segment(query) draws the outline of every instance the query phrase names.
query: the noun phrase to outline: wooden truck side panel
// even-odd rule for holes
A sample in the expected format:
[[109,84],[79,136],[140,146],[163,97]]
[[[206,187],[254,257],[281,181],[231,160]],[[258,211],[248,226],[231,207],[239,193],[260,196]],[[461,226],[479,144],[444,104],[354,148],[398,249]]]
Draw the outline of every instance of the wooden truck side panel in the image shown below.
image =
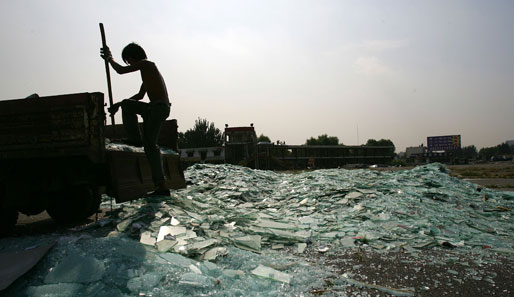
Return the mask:
[[[111,182],[108,190],[108,194],[116,199],[116,203],[124,202],[140,198],[145,193],[154,189],[151,171],[148,161],[143,153],[130,152],[124,151],[108,151],[107,154]],[[167,186],[171,189],[178,189],[186,187],[184,175],[180,161],[180,156],[177,154],[162,154],[164,172]]]
[[[144,152],[120,151],[107,149],[107,163],[109,167],[110,181],[107,191],[110,196],[115,198],[117,203],[133,200],[139,198],[144,194],[154,189],[150,167]],[[162,155],[164,172],[167,186],[171,189],[178,189],[186,187],[184,175],[180,160],[180,155],[171,153],[163,153]],[[176,119],[170,119],[163,123],[158,141],[158,145],[164,148],[170,148],[177,151],[178,127]],[[106,138],[113,142],[126,138],[126,133],[122,123],[121,124],[106,126],[104,134]],[[143,134],[143,123],[139,123],[140,130]]]
[[103,127],[105,120],[103,93],[81,93],[77,94],[62,95],[28,99],[0,101],[0,159],[31,158],[40,158],[85,155],[95,162],[103,162],[104,158],[105,145],[103,133]]

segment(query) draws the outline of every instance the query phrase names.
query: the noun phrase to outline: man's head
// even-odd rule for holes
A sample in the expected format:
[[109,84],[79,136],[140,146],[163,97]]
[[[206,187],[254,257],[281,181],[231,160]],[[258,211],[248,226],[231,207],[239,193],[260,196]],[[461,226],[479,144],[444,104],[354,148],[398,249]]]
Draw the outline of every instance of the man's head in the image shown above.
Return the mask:
[[124,62],[128,64],[142,60],[147,58],[146,54],[143,48],[137,44],[135,43],[130,43],[123,49],[122,54],[122,58]]

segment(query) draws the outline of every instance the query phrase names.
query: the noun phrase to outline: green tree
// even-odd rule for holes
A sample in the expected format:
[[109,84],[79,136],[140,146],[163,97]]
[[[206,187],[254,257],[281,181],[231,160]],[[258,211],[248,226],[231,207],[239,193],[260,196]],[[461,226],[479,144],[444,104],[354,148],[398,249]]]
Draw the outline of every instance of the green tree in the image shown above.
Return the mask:
[[178,144],[180,148],[189,148],[208,147],[212,147],[221,146],[223,143],[223,134],[219,129],[215,127],[214,123],[210,123],[205,119],[198,118],[195,122],[194,128],[188,130],[184,133],[179,133],[178,138]]
[[488,160],[493,156],[498,155],[507,155],[514,154],[514,146],[509,146],[506,142],[504,143],[496,145],[498,146],[491,147],[487,147],[480,149],[479,154],[480,158]]
[[393,147],[393,153],[395,150],[395,146],[393,142],[391,140],[387,139],[381,139],[377,141],[378,140],[372,139],[368,139],[366,146],[389,146]]
[[311,137],[310,139],[307,139],[305,144],[308,145],[339,145],[339,141],[338,137],[334,136],[328,136],[327,134],[323,134],[315,138]]
[[257,142],[266,142],[271,143],[271,141],[269,137],[262,134],[257,138]]
[[462,148],[460,152],[460,156],[461,156],[468,159],[474,159],[477,157],[478,153],[476,147],[473,145],[469,145],[471,146],[466,146]]

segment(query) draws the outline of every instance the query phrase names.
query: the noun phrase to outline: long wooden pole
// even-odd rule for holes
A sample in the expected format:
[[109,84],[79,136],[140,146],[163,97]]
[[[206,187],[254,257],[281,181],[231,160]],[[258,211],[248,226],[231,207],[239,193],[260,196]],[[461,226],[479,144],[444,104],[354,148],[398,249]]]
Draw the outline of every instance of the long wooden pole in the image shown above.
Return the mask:
[[[107,60],[105,60],[105,64],[107,80],[108,91],[109,101],[110,106],[108,107],[113,107],[113,102],[112,91],[110,75],[110,69],[109,64]],[[99,23],[101,33],[102,43],[103,48],[105,49],[107,48],[105,34],[103,23]],[[111,123],[114,127],[115,124],[115,120],[114,115],[112,112],[110,115],[111,119]]]

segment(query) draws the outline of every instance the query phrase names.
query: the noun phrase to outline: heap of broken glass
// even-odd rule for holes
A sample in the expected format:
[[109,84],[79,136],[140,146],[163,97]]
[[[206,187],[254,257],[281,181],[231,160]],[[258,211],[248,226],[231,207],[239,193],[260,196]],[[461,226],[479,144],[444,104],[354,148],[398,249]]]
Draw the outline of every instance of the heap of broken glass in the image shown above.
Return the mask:
[[478,188],[475,184],[448,176],[445,166],[433,164],[409,170],[391,172],[364,170],[323,170],[294,174],[283,174],[228,165],[196,165],[186,170],[186,178],[190,184],[187,189],[174,193],[171,198],[149,203],[143,201],[123,207],[124,219],[118,225],[118,232],[137,229],[142,243],[153,246],[160,251],[170,251],[211,261],[225,252],[228,245],[259,253],[263,248],[279,249],[293,244],[299,252],[310,242],[336,242],[347,248],[364,243],[376,249],[417,249],[440,245],[467,248],[489,249],[513,254],[514,239],[510,236],[514,226],[510,210],[514,208],[514,194]]
[[514,193],[482,189],[472,183],[451,177],[443,165],[433,164],[400,171],[347,170],[342,169],[320,170],[293,174],[254,170],[240,166],[196,164],[185,171],[188,188],[171,193],[171,197],[149,198],[117,205],[118,219],[107,219],[99,224],[113,223],[115,227],[106,237],[61,240],[42,266],[22,283],[24,295],[35,296],[62,290],[82,292],[83,296],[99,296],[98,292],[109,292],[109,296],[141,295],[166,296],[185,296],[198,294],[232,296],[246,295],[250,292],[260,292],[258,296],[301,295],[321,281],[324,270],[311,263],[307,264],[298,257],[309,245],[320,251],[364,246],[381,251],[401,249],[413,252],[439,246],[470,250],[493,251],[514,256],[514,221],[511,211],[514,207]]

